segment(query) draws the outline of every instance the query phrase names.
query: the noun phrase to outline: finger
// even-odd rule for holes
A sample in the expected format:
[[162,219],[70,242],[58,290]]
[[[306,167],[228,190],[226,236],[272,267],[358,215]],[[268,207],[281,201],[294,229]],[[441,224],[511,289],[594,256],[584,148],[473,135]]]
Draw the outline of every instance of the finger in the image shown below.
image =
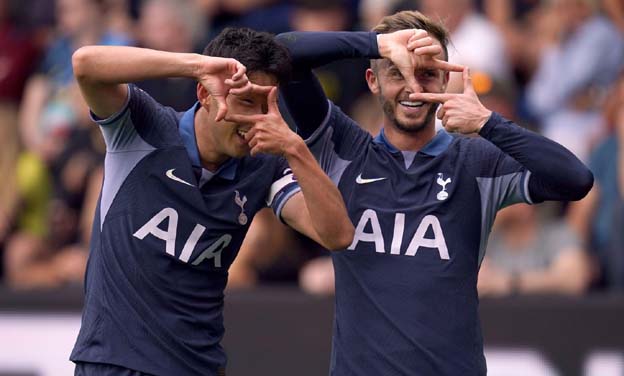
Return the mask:
[[433,45],[433,40],[432,38],[427,36],[428,37],[420,38],[413,38],[415,37],[410,38],[410,39],[407,44],[407,49],[411,51],[412,51],[416,48],[421,47]]
[[256,137],[253,137],[247,140],[248,144],[248,146],[252,149],[256,147],[259,141],[260,140]]
[[232,77],[232,80],[236,81],[240,79],[245,75],[246,71],[246,67],[242,64],[239,62],[237,62],[236,65],[236,71]]
[[242,77],[235,80],[236,79],[227,79],[223,82],[227,85],[231,87],[236,88],[244,87],[249,82],[247,77],[248,76],[244,75]]
[[465,68],[464,66],[456,64],[453,64],[443,60],[437,59],[433,59],[432,67],[451,72],[462,72]]
[[258,131],[257,126],[258,125],[254,125],[245,135],[245,139],[248,143],[249,142],[253,139],[254,139]]
[[268,113],[273,114],[279,114],[278,101],[277,103],[278,93],[277,87],[272,87],[268,94],[267,101],[268,109]]
[[421,39],[428,37],[428,34],[426,30],[420,29],[412,29],[413,34],[412,34],[408,40],[408,44],[416,40]]
[[443,103],[456,97],[459,94],[436,93],[413,93],[409,95],[409,99],[415,101],[433,102],[438,103]]
[[235,95],[250,94],[255,94],[268,95],[268,94],[273,86],[263,86],[255,84],[248,82],[248,84],[241,88],[236,88],[230,89],[230,93]]
[[232,114],[227,114],[229,115],[225,116],[225,120],[230,122],[242,124],[248,123],[255,124],[255,123],[260,121],[261,120],[263,115],[254,115]]
[[445,115],[446,112],[443,106],[441,106],[438,111],[437,114],[437,118],[441,120],[442,120]]
[[[253,84],[251,84],[248,80],[247,82],[244,86],[238,87],[234,87],[229,90],[229,93],[238,96],[247,94],[252,92],[253,88]],[[227,81],[226,79],[226,83],[227,85]]]
[[441,46],[437,45],[431,45],[427,46],[419,47],[413,50],[413,53],[417,56],[428,55],[433,57],[441,53],[443,51],[442,50]]
[[464,93],[474,93],[474,88],[472,83],[472,79],[470,73],[470,69],[467,67],[464,68],[462,75],[464,83]]
[[215,118],[216,123],[217,122],[222,120],[226,117],[227,111],[227,106],[226,101],[224,96],[214,96],[215,99],[217,103],[217,114]]

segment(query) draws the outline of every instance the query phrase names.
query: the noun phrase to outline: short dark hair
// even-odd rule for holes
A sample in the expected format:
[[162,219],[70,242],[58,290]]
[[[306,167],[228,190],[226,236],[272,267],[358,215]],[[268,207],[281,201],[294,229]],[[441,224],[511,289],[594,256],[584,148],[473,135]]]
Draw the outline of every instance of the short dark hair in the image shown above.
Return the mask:
[[285,47],[277,43],[272,34],[265,32],[260,32],[247,28],[228,28],[224,29],[221,33],[208,43],[203,52],[204,55],[236,59],[247,68],[247,73],[261,72],[275,76],[279,83],[285,83],[291,78],[291,61],[289,52]]
[[447,46],[450,40],[449,33],[443,25],[433,21],[418,11],[401,11],[391,15],[387,16],[382,19],[379,24],[374,27],[372,31],[382,34],[408,29],[421,29],[426,31],[432,37],[438,40],[443,48],[445,60],[448,60],[448,51]]

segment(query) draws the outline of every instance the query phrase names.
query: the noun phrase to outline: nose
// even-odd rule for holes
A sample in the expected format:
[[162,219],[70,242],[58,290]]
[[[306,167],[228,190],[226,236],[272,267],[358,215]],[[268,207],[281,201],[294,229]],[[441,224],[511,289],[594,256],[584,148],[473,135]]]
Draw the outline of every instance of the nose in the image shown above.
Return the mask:
[[408,94],[417,93],[422,93],[423,91],[423,84],[419,83],[417,79],[414,79],[411,83],[407,81],[406,82],[406,89],[405,89]]

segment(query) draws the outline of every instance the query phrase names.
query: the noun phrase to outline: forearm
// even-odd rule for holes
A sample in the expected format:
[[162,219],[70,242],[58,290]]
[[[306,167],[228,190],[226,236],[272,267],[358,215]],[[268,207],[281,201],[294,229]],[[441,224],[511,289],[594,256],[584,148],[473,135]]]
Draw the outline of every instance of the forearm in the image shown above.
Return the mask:
[[375,59],[380,58],[376,37],[376,33],[370,32],[290,32],[279,34],[276,38],[280,43],[289,49],[293,65],[296,71],[302,69],[312,69],[329,63],[336,60],[352,58],[366,58]]
[[285,156],[301,188],[312,225],[322,245],[329,249],[342,249],[347,247],[353,239],[354,228],[348,216],[344,202],[338,189],[320,167],[305,144],[301,141],[290,145],[287,149]]
[[376,38],[374,33],[362,32],[291,32],[278,35],[275,39],[289,49],[291,56],[294,71],[293,78],[288,85],[284,85],[280,89],[286,105],[297,126],[299,134],[305,139],[309,138],[321,124],[327,114],[329,107],[325,94],[312,69],[334,61],[349,58],[378,58],[379,56]]
[[524,129],[494,113],[480,131],[480,135],[494,144],[502,151],[513,158],[532,173],[529,182],[529,191],[532,201],[539,202],[546,200],[566,200],[570,201],[582,199],[589,191],[593,184],[593,176],[591,172],[580,160],[564,147],[555,142],[528,130]]
[[197,78],[200,64],[206,57],[198,54],[188,53],[174,53],[141,48],[121,46],[85,46],[75,52],[72,59],[75,75],[78,81],[94,82],[104,84],[113,84],[128,83],[150,79],[169,77],[180,77]]

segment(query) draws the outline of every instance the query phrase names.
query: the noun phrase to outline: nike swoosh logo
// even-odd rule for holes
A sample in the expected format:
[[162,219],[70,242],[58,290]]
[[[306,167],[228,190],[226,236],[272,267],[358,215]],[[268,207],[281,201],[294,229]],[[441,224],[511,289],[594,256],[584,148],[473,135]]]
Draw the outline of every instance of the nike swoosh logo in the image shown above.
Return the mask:
[[173,174],[173,173],[175,169],[171,169],[167,171],[166,172],[166,176],[171,179],[177,182],[181,183],[194,187],[194,185],[184,180],[179,178]]
[[362,178],[361,174],[357,176],[356,181],[357,184],[366,184],[383,180],[387,179],[386,177],[376,178],[366,179]]

